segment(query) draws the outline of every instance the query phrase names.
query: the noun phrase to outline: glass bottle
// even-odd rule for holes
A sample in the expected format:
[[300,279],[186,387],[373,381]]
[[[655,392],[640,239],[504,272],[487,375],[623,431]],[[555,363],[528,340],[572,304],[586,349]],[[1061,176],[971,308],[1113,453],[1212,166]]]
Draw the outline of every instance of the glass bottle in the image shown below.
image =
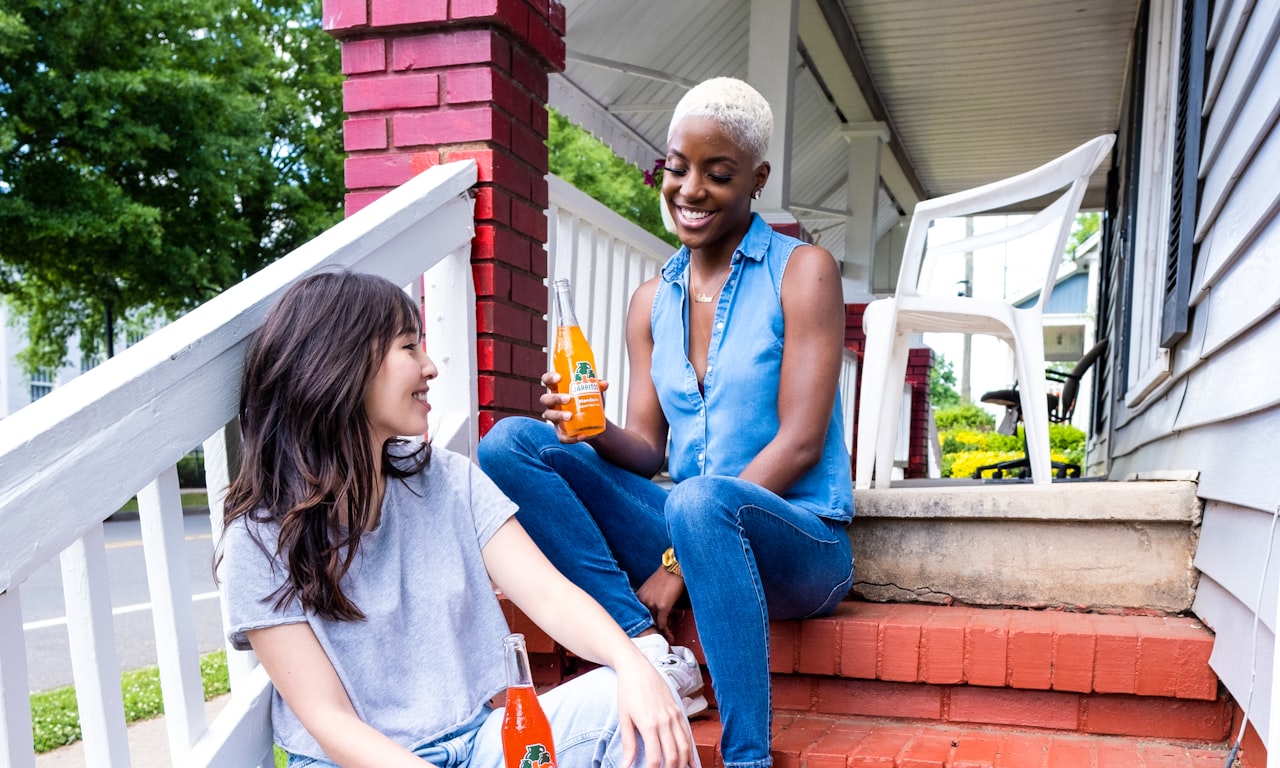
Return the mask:
[[539,703],[533,685],[530,667],[523,633],[513,633],[504,638],[504,662],[507,684],[505,710],[502,727],[502,742],[506,768],[556,768],[555,752],[549,723]]
[[589,437],[603,432],[605,425],[603,402],[593,354],[577,322],[570,285],[568,279],[556,279],[554,283],[557,317],[557,327],[552,359],[554,371],[561,376],[556,389],[558,393],[569,395],[570,401],[562,407],[573,416],[561,426],[569,436]]

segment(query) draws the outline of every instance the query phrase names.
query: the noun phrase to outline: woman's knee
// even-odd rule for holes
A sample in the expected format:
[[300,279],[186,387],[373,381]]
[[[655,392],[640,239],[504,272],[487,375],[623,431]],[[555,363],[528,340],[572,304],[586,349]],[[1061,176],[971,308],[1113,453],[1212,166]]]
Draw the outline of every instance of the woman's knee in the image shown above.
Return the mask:
[[669,493],[664,510],[668,526],[674,540],[680,538],[679,532],[701,527],[709,523],[731,518],[737,505],[731,501],[738,496],[734,491],[743,481],[737,478],[721,476],[696,476],[676,484]]
[[554,428],[544,422],[528,417],[509,417],[497,421],[479,443],[477,450],[477,457],[483,469],[514,455],[525,456],[534,456],[546,443],[557,443]]

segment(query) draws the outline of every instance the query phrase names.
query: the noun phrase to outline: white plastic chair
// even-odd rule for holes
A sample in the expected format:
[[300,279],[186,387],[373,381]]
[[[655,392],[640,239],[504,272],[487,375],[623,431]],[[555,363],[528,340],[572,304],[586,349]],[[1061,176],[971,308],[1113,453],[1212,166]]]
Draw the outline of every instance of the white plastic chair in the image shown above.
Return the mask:
[[[1001,338],[1014,349],[1033,483],[1051,483],[1047,400],[1045,388],[1042,313],[1054,284],[1060,259],[1091,174],[1108,154],[1116,137],[1103,135],[1032,171],[983,186],[917,203],[912,216],[894,297],[870,302],[863,316],[866,341],[859,407],[855,487],[870,488],[874,472],[875,488],[889,488],[911,333],[916,332],[952,332],[991,335]],[[1017,258],[1039,260],[1046,278],[1036,305],[1022,310],[1005,301],[950,295],[924,295],[938,259],[1020,240],[1043,230],[1057,233],[1035,253],[1023,252]],[[941,243],[928,236],[931,224],[938,219],[992,213],[1021,202],[1034,200],[1066,189],[1037,213],[1006,228]]]

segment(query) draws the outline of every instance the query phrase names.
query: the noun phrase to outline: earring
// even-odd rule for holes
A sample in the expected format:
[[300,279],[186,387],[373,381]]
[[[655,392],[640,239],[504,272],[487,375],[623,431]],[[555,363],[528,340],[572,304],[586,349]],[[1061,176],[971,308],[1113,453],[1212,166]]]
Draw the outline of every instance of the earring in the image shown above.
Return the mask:
[[762,189],[757,188],[752,194],[752,199],[759,199],[762,193]]

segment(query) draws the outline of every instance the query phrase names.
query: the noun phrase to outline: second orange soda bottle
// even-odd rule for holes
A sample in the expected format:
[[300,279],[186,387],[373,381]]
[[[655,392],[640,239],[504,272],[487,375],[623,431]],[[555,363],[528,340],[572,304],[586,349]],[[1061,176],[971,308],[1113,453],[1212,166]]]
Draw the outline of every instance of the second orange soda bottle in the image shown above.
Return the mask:
[[603,432],[605,425],[603,402],[593,354],[577,321],[568,279],[556,279],[554,283],[557,314],[557,329],[552,358],[553,368],[561,379],[555,391],[569,395],[570,399],[563,409],[572,413],[572,417],[561,426],[569,436],[589,437]]
[[524,637],[517,632],[504,638],[504,653],[507,687],[502,733],[505,768],[556,768],[555,751],[549,723],[540,705],[533,685]]

